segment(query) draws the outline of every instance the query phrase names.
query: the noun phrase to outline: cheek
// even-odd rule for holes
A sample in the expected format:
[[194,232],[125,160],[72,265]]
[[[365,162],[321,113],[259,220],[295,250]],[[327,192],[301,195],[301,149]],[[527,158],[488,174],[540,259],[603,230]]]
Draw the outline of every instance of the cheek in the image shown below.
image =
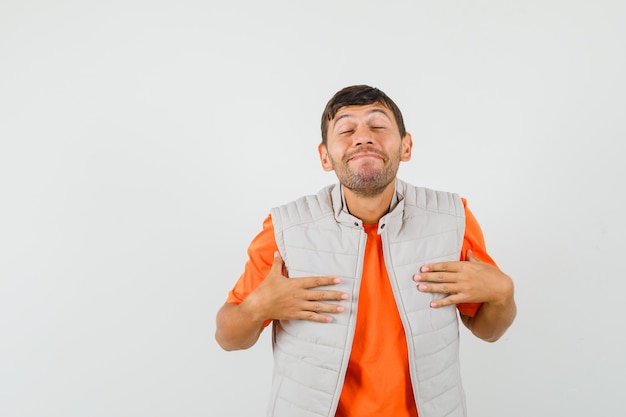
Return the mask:
[[341,143],[334,143],[333,146],[328,148],[328,158],[337,161],[341,160],[346,151],[346,147],[344,145],[343,147]]

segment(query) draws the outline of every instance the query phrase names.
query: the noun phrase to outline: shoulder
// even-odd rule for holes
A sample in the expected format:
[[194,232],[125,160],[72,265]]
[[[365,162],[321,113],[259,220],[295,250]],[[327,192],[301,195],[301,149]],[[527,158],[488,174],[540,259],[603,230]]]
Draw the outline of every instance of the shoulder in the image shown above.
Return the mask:
[[332,214],[333,210],[333,199],[337,198],[338,185],[330,185],[325,187],[315,194],[305,195],[295,200],[272,208],[270,211],[275,227],[282,229],[290,225],[312,220]]
[[459,216],[464,216],[464,210],[465,204],[457,193],[435,189],[433,188],[413,185],[398,179],[396,189],[399,194],[405,201],[405,206],[414,206],[423,210],[441,212]]

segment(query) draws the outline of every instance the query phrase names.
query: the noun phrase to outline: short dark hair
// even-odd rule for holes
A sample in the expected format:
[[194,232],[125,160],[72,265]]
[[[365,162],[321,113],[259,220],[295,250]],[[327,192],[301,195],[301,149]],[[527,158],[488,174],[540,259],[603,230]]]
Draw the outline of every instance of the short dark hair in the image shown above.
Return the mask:
[[401,137],[406,136],[406,130],[401,111],[394,101],[383,92],[377,88],[366,85],[353,85],[342,89],[336,93],[328,102],[323,112],[321,119],[321,124],[322,144],[327,145],[327,134],[328,124],[340,109],[347,106],[360,105],[365,105],[379,103],[383,105],[392,111],[400,132]]

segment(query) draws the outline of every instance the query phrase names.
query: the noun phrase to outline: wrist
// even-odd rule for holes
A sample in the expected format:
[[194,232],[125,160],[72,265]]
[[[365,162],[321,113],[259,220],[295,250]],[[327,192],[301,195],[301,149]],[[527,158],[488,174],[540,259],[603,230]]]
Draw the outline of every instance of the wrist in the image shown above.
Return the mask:
[[263,308],[259,304],[252,293],[240,304],[240,309],[242,314],[247,318],[247,320],[253,323],[263,323],[270,318],[266,316]]
[[488,302],[495,306],[504,307],[508,305],[513,301],[514,297],[514,285],[512,279],[508,276],[503,274],[503,276],[500,281],[499,291],[496,291],[493,299]]

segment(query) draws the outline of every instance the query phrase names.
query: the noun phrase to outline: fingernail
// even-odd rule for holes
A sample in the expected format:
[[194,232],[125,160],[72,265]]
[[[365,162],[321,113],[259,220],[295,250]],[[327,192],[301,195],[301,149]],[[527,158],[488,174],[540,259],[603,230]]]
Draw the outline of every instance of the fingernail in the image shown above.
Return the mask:
[[431,308],[436,308],[437,306],[438,305],[434,302],[431,302],[430,305]]
[[349,296],[348,295],[347,293],[343,293],[341,296],[342,299],[347,300]]
[[422,266],[420,269],[420,272],[428,272],[429,269],[428,266],[424,265],[426,266]]
[[426,284],[420,284],[419,286],[418,284],[418,289],[421,291],[425,291],[427,288]]
[[422,277],[421,276],[416,274],[416,275],[413,276],[414,281],[416,281],[417,282],[422,280]]
[[346,309],[342,306],[338,306],[337,308],[337,312],[342,312]]

